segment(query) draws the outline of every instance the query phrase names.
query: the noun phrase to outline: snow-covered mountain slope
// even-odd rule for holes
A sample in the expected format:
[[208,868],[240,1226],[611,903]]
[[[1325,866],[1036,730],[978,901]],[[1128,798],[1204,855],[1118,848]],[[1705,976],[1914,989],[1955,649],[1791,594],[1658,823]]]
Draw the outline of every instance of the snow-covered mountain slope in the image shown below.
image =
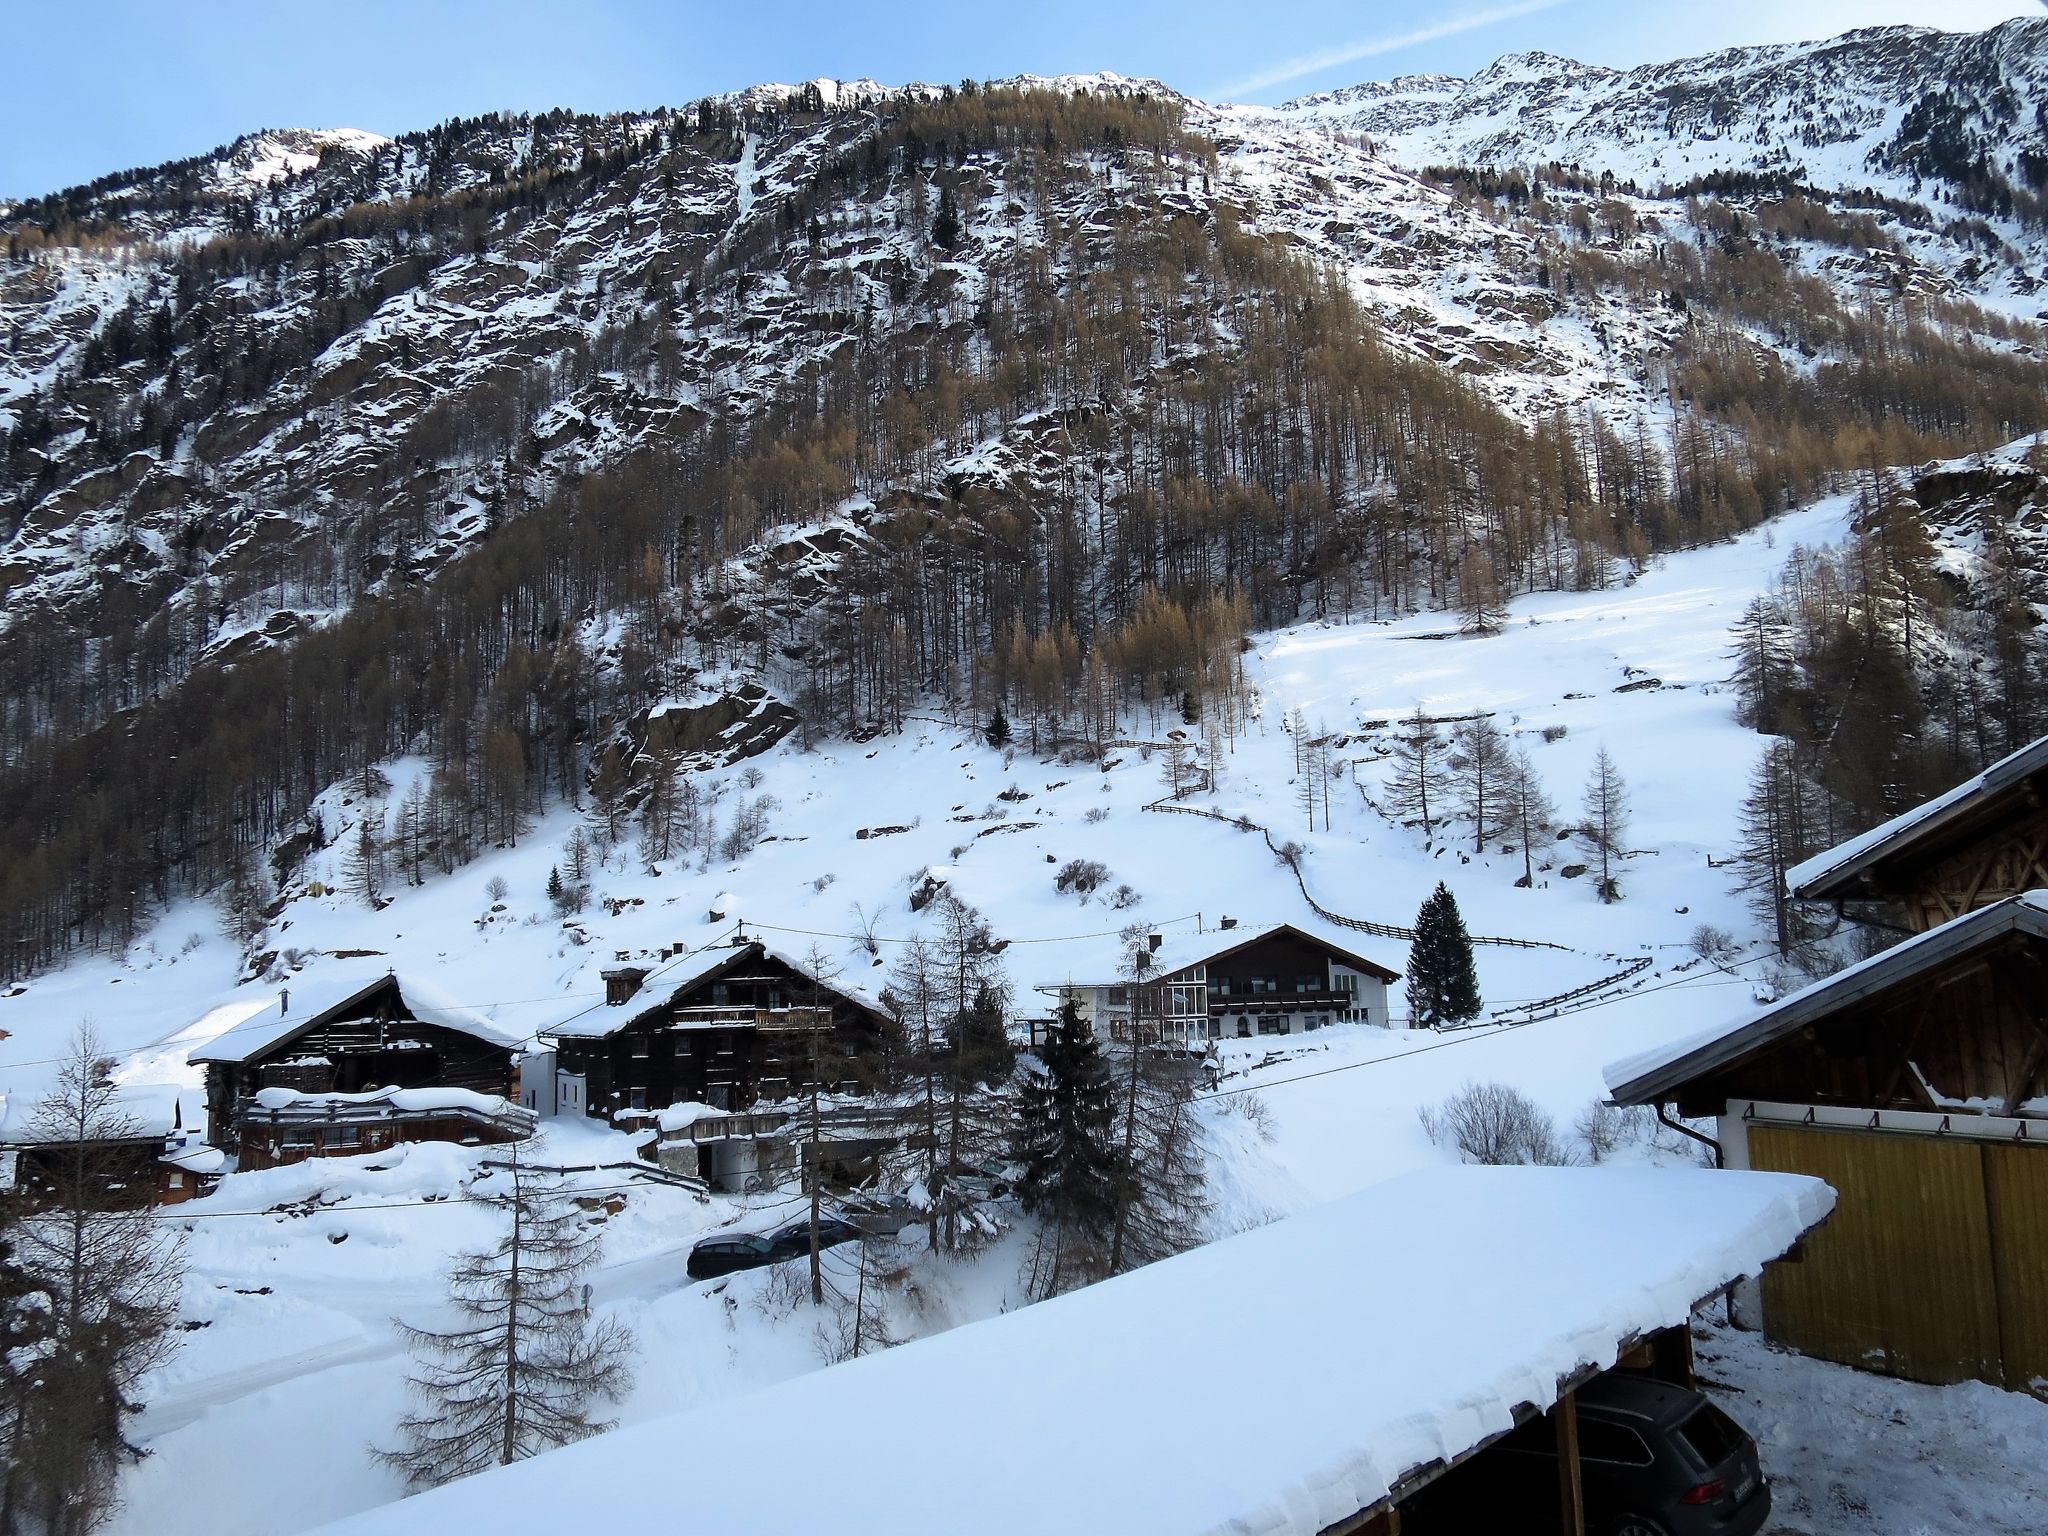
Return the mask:
[[1507,56],[1470,79],[1416,75],[1291,100],[1280,115],[1366,135],[1398,164],[1535,165],[1555,161],[1652,189],[1734,171],[1779,176],[1829,189],[1872,189],[1897,198],[1954,197],[1991,175],[2035,194],[2048,167],[2048,133],[2039,112],[2048,78],[2042,54],[2048,18],[2021,18],[1975,34],[1911,27],[1870,28],[1811,43],[1734,49],[1620,72],[1537,52]]

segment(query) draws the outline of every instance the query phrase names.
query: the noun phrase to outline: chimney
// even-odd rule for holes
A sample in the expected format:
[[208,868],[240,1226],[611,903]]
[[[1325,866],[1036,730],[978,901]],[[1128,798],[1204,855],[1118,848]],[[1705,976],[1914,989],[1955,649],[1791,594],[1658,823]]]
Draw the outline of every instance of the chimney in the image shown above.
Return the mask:
[[1148,952],[1156,954],[1163,944],[1163,933],[1153,932],[1148,935]]
[[1234,917],[1225,915],[1220,920],[1220,930],[1227,931],[1234,929],[1238,925],[1238,920]]
[[289,1010],[289,987],[280,989],[279,1003],[281,1016],[287,1015]]

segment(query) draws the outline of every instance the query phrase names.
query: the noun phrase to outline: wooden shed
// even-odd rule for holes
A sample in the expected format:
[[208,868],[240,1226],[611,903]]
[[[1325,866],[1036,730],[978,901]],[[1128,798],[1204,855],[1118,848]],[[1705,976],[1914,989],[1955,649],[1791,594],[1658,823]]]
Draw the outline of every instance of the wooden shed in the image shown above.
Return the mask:
[[1750,1301],[1773,1340],[1823,1358],[1932,1383],[1975,1378],[2048,1397],[2048,962],[2048,891],[2036,891],[1972,911],[1705,1037],[1609,1067],[1608,1078],[1617,1103],[1669,1105],[1687,1117],[1715,1117],[1726,1167],[1812,1174],[1826,1179],[1841,1195],[1835,1219],[1805,1245],[1802,1262],[1773,1270]]

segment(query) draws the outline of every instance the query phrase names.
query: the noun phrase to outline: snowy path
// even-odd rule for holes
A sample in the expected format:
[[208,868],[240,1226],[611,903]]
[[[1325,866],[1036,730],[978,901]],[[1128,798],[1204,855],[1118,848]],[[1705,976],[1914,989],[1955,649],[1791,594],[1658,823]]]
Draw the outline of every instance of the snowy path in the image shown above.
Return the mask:
[[1957,1536],[2038,1536],[2048,1529],[2048,1403],[1974,1383],[1942,1388],[1896,1381],[1772,1349],[1759,1335],[1695,1325],[1696,1360],[1703,1385],[1757,1440],[1774,1487],[1774,1510],[1764,1536]]

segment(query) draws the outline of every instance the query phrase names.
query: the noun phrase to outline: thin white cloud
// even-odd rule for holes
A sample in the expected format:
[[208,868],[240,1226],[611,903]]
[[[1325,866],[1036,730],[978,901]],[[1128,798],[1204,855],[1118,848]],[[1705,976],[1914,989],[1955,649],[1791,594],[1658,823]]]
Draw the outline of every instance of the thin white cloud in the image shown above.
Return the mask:
[[1517,18],[1556,8],[1567,0],[1522,0],[1462,15],[1402,33],[1354,42],[1277,62],[1227,86],[1218,93],[1222,100],[1235,100],[1316,73],[1485,28]]

